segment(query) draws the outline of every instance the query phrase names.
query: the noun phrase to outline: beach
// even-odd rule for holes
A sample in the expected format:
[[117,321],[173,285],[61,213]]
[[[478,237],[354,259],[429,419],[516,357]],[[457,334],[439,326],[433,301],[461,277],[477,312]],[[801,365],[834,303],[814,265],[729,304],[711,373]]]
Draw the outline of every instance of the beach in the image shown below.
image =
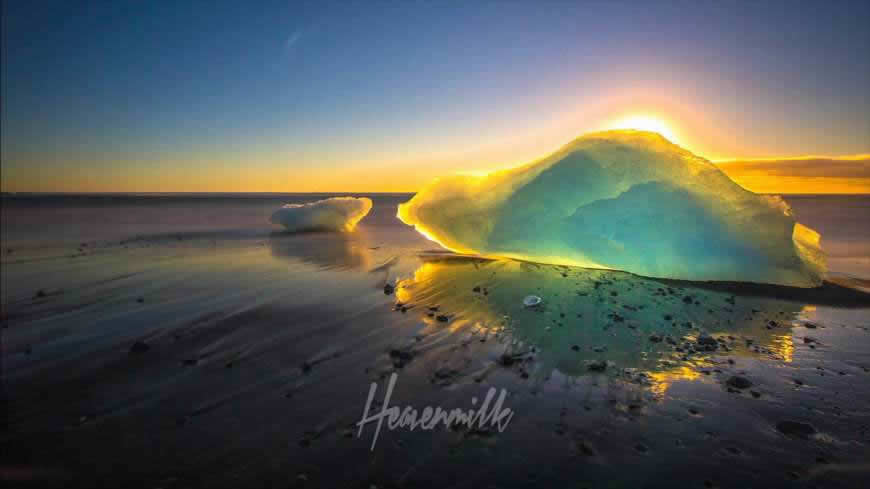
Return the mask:
[[[339,194],[160,194],[74,195],[4,194],[2,210],[3,395],[8,418],[2,435],[3,477],[36,486],[152,487],[859,487],[870,469],[870,196],[785,195],[799,221],[820,232],[829,263],[828,282],[816,289],[753,284],[691,282],[641,277],[623,272],[461,256],[445,250],[396,218],[396,207],[412,194],[372,194],[373,210],[351,233],[286,233],[268,223],[270,213],[285,203],[301,203]],[[373,409],[381,408],[391,375],[397,376],[389,405],[470,409],[493,388],[508,392],[503,404],[513,412],[509,425],[423,429],[381,428],[373,450],[374,425],[359,426],[372,384],[378,384]],[[542,300],[531,308],[522,302],[530,294]]]

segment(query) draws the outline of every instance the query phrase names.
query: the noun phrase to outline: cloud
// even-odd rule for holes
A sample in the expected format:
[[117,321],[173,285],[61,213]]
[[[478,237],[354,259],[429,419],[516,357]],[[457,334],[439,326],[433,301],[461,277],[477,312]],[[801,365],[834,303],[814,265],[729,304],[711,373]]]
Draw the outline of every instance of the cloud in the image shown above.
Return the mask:
[[284,226],[287,230],[292,232],[316,230],[339,231],[352,231],[358,222],[366,216],[372,207],[372,202],[369,198],[335,197],[304,204],[287,204],[273,213],[270,220],[271,223]]
[[779,158],[734,160],[718,162],[717,166],[734,180],[749,190],[765,193],[870,193],[870,154],[842,157],[831,157],[815,156],[795,158]]
[[295,30],[288,38],[285,42],[285,48],[290,51],[296,43],[300,40],[303,35],[302,30]]

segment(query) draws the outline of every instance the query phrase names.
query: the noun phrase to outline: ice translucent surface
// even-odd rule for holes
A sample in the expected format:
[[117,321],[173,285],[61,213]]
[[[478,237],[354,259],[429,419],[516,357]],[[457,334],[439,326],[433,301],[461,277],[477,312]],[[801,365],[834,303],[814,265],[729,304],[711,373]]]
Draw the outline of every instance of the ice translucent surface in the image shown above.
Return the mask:
[[694,280],[746,281],[807,287],[821,284],[825,266],[818,233],[796,222],[787,204],[777,196],[757,195],[740,187],[711,163],[653,133],[642,131],[609,131],[581,136],[548,157],[523,166],[482,176],[457,175],[440,178],[427,185],[409,201],[399,206],[398,218],[452,251],[549,263],[622,270],[645,276]]
[[336,197],[303,204],[287,204],[273,213],[270,220],[274,224],[282,225],[289,231],[327,230],[332,231],[352,231],[358,222],[366,216],[372,207],[372,202],[369,198],[341,197]]

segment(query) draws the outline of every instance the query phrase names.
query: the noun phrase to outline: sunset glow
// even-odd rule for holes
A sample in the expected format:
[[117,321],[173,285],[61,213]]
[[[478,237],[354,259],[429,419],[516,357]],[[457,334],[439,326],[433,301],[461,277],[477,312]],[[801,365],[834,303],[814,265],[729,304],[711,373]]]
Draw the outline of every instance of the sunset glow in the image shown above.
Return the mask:
[[[29,15],[29,2],[10,2],[4,16],[2,175],[0,186],[4,192],[415,192],[433,178],[454,173],[482,174],[531,162],[586,133],[610,129],[651,130],[708,160],[788,159],[803,155],[852,155],[870,153],[870,100],[862,88],[870,85],[870,64],[852,54],[868,35],[853,8],[831,9],[838,25],[826,37],[805,28],[799,12],[744,5],[736,9],[753,22],[742,27],[737,37],[728,22],[718,23],[725,5],[659,6],[662,22],[640,28],[632,23],[647,10],[619,2],[588,7],[581,3],[537,10],[524,3],[401,3],[377,6],[349,3],[329,9],[283,2],[252,17],[240,3],[229,10],[178,10],[167,4],[129,14],[106,3],[75,16],[76,7]],[[758,187],[770,191],[860,191],[864,183],[783,175]],[[767,177],[753,172],[752,186]]]
[[630,115],[616,120],[605,125],[604,129],[630,129],[655,132],[661,135],[673,143],[679,144],[680,142],[678,134],[673,128],[665,119],[658,116],[645,114],[639,114],[635,115]]

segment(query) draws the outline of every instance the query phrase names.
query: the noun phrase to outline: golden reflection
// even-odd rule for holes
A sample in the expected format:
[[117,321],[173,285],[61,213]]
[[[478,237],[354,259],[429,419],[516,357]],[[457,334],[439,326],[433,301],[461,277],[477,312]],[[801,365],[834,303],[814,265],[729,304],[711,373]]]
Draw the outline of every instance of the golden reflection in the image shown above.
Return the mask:
[[681,366],[670,370],[657,371],[648,372],[647,374],[651,381],[649,388],[652,393],[657,396],[663,396],[671,384],[677,381],[691,381],[695,380],[701,376],[699,372],[693,368],[688,366]]
[[[426,324],[433,327],[447,327],[451,332],[472,331],[501,335],[505,344],[520,344],[525,351],[534,351],[535,372],[544,376],[553,371],[575,377],[598,372],[589,365],[606,360],[609,372],[642,371],[645,385],[655,394],[663,395],[674,382],[697,380],[703,370],[728,357],[765,357],[791,362],[795,352],[790,333],[792,322],[803,310],[801,304],[777,298],[739,296],[684,282],[660,281],[615,271],[566,267],[505,260],[490,260],[445,254],[422,257],[424,262],[410,278],[400,281],[396,290],[398,301],[416,306]],[[540,307],[523,307],[523,297],[534,294],[544,299]],[[438,322],[437,315],[449,315],[449,323]]]
[[790,334],[776,335],[771,338],[770,350],[783,361],[787,363],[792,363],[794,352],[794,347],[792,335]]

